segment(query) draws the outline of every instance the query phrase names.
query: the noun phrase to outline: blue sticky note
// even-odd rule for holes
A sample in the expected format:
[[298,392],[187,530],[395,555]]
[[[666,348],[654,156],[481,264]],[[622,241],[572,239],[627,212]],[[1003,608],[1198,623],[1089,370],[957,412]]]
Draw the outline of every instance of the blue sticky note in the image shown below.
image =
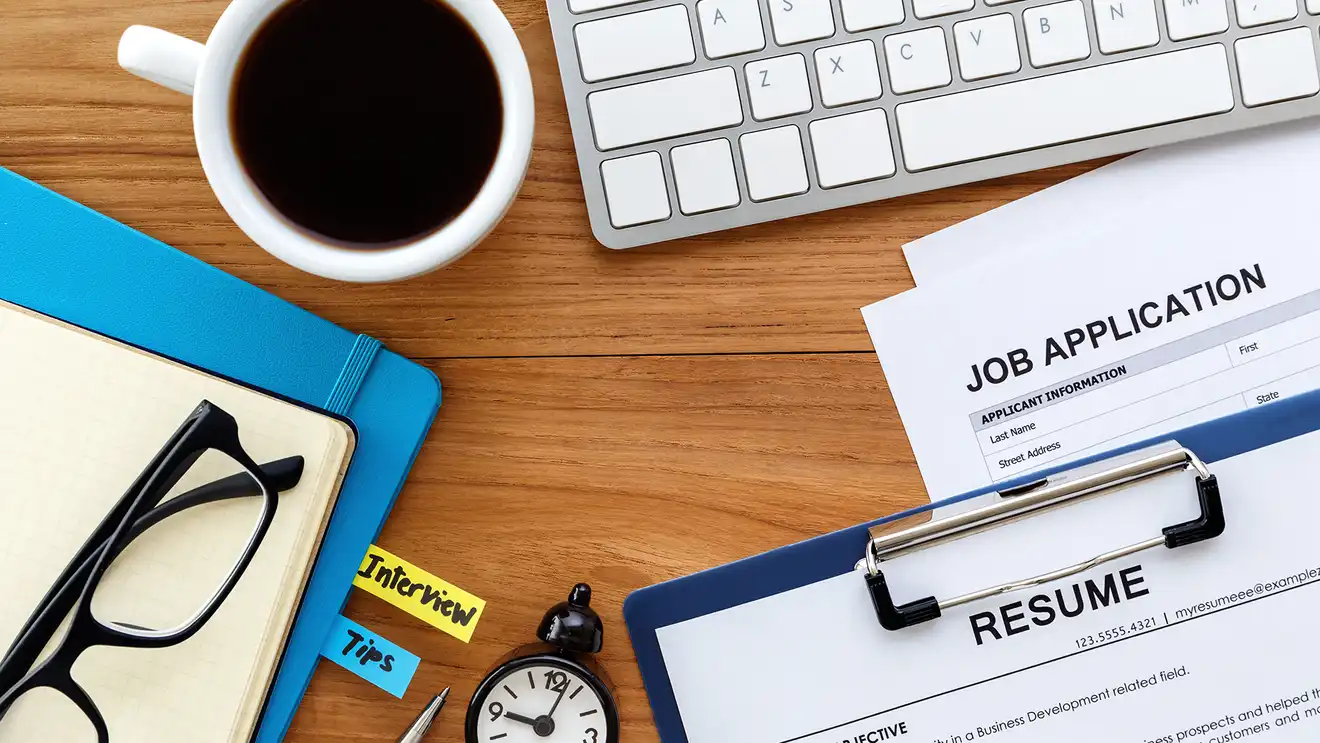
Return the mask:
[[403,697],[420,663],[419,657],[343,616],[338,616],[321,651],[322,655],[398,698]]

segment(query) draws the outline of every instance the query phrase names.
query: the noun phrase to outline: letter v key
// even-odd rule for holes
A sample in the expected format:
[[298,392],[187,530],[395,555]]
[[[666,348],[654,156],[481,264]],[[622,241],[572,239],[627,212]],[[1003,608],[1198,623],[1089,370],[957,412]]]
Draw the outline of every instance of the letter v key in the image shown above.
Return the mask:
[[1015,72],[1021,68],[1018,46],[1016,26],[1013,16],[1009,14],[1000,14],[956,23],[953,29],[957,47],[961,76],[966,80],[977,80]]

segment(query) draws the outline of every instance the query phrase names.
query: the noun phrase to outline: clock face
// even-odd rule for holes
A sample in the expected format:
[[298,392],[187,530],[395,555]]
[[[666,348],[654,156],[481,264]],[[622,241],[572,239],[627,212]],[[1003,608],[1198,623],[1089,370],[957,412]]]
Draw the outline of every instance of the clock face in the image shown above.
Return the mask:
[[476,726],[476,743],[606,743],[615,739],[609,726],[617,723],[611,702],[602,698],[594,683],[577,667],[557,662],[552,658],[532,658],[500,671],[485,685],[488,691],[482,699]]

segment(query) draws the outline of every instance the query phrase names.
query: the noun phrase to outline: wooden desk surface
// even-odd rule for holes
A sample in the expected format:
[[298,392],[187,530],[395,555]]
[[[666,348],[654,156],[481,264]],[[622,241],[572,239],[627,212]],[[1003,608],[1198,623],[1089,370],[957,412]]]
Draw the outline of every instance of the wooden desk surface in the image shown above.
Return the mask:
[[620,253],[601,248],[590,235],[542,0],[499,0],[528,51],[536,88],[538,121],[534,158],[521,197],[495,234],[456,266],[410,282],[375,287],[338,284],[295,271],[260,251],[233,226],[207,187],[192,141],[189,99],[132,77],[115,65],[118,34],[131,23],[150,24],[202,40],[227,4],[224,0],[0,0],[0,164],[353,330],[368,333],[435,370],[445,385],[446,402],[379,543],[488,600],[488,609],[472,643],[466,646],[363,593],[353,596],[347,614],[424,658],[410,691],[401,704],[332,664],[322,664],[291,733],[290,742],[393,741],[433,692],[449,684],[455,689],[433,739],[461,741],[464,709],[477,682],[501,655],[531,638],[542,612],[580,579],[591,583],[608,628],[604,660],[618,687],[626,742],[657,741],[620,612],[631,590],[856,523],[924,501],[923,485],[857,308],[912,287],[900,245],[1090,168],[1076,166]]

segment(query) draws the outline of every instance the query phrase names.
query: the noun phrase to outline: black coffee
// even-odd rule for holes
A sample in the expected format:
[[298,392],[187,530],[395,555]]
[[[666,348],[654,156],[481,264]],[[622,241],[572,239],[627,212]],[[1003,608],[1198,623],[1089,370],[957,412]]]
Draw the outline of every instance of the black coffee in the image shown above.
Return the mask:
[[490,172],[499,145],[503,114],[497,77],[488,53],[466,21],[438,0],[295,0],[277,12],[253,38],[241,62],[232,100],[233,131],[239,156],[253,181],[278,211],[301,227],[357,247],[372,247],[416,238],[442,227],[471,203]]

